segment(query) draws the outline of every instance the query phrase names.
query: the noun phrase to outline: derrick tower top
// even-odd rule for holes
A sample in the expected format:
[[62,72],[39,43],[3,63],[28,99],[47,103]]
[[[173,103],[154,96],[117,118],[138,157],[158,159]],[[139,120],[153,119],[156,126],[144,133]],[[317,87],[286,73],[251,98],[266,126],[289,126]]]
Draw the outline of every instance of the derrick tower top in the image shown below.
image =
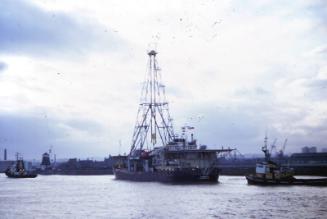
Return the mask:
[[161,81],[161,75],[156,58],[157,53],[154,49],[147,53],[149,57],[148,62],[148,72],[142,87],[141,97],[137,115],[136,123],[134,129],[130,154],[131,155],[138,150],[149,150],[157,146],[165,146],[174,139],[174,134],[173,127],[165,94],[165,87]]

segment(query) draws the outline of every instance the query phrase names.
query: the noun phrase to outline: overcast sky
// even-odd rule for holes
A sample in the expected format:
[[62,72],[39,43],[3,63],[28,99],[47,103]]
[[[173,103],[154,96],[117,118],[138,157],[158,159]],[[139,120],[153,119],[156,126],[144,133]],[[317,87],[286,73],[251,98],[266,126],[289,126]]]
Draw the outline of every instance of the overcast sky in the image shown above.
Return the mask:
[[316,146],[320,149],[327,146],[327,1],[280,1],[276,0],[254,1],[189,1],[136,1],[132,0],[110,1],[83,1],[51,0],[33,1],[1,0],[0,5],[0,151],[7,147],[12,158],[16,150],[28,158],[40,158],[42,153],[52,147],[58,157],[100,157],[129,151],[142,83],[146,73],[147,51],[154,48],[158,51],[158,60],[161,70],[176,131],[184,124],[195,126],[195,135],[200,143],[212,148],[221,147],[236,147],[242,153],[260,153],[266,129],[271,140],[278,138],[277,147],[281,146],[285,138],[289,138],[286,152],[297,152],[304,146]]

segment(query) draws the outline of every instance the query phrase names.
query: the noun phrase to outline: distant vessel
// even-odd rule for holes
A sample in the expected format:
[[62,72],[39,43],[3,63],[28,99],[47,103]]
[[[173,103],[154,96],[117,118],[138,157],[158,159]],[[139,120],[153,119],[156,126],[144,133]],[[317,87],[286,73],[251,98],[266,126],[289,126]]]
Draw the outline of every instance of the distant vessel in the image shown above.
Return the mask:
[[33,170],[32,169],[28,163],[21,158],[18,157],[18,155],[15,163],[5,171],[5,173],[8,177],[13,178],[33,178],[37,177],[37,173]]
[[55,174],[60,175],[102,175],[113,174],[113,165],[124,158],[125,156],[120,155],[118,156],[110,156],[102,161],[92,160],[89,159],[83,160],[75,158],[71,158],[64,162],[57,163],[53,162],[51,163],[48,152],[42,155],[42,161],[40,166],[41,167],[37,169],[37,173],[41,175],[51,175]]
[[181,138],[174,134],[172,123],[165,95],[165,87],[160,81],[161,77],[156,58],[157,52],[153,50],[148,53],[149,57],[149,71],[146,81],[143,85],[141,101],[138,112],[136,124],[134,130],[130,152],[125,161],[114,167],[114,174],[117,179],[137,181],[185,182],[196,182],[201,181],[218,182],[219,172],[217,154],[232,151],[232,149],[209,149],[204,145],[198,145],[191,132],[194,128],[186,125],[182,129],[182,133]]
[[102,175],[113,174],[113,172],[112,165],[109,163],[111,159],[112,158],[107,158],[103,161],[97,161],[86,159],[88,160],[81,160],[74,158],[69,159],[67,162],[62,163],[58,165],[54,171],[55,174],[64,175]]
[[293,168],[283,167],[271,160],[271,156],[269,151],[267,147],[267,136],[265,137],[264,146],[261,148],[265,155],[265,161],[256,163],[256,170],[255,174],[251,174],[246,176],[248,184],[265,185],[304,185],[323,186],[327,186],[327,178],[307,179],[298,179],[294,177],[294,173]]

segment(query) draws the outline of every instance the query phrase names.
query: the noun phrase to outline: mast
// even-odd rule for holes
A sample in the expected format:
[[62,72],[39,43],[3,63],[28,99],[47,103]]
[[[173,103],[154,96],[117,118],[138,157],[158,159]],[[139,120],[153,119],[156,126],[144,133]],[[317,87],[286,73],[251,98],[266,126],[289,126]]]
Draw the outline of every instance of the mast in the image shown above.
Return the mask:
[[267,162],[270,161],[270,154],[269,150],[267,146],[268,138],[266,133],[264,140],[264,146],[262,147],[262,151],[263,151],[265,155],[265,159]]
[[134,151],[139,150],[148,149],[148,150],[157,146],[166,146],[168,142],[172,141],[174,137],[174,133],[172,124],[172,120],[169,112],[168,103],[165,96],[165,86],[161,82],[161,75],[156,58],[157,52],[153,50],[147,53],[149,57],[148,66],[148,71],[145,82],[144,81],[141,96],[141,100],[139,106],[134,130],[132,140],[130,155],[132,155]]

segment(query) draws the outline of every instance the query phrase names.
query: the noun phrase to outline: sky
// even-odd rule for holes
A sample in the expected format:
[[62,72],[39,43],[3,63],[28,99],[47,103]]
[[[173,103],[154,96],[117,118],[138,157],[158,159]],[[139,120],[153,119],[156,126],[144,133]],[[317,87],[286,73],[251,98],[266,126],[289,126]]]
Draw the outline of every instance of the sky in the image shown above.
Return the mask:
[[298,0],[294,1],[268,0],[259,1],[241,0],[160,1],[156,0],[89,1],[45,0],[1,0],[0,5],[0,153],[7,147],[11,159],[17,151],[27,158],[41,159],[41,154],[51,148],[59,158],[79,157],[84,158],[104,157],[129,151],[143,80],[147,72],[147,51],[154,49],[158,52],[157,58],[165,86],[175,130],[179,131],[182,125],[195,126],[194,133],[200,144],[204,144],[211,148],[229,147],[236,148],[243,154],[259,153],[266,132],[271,143],[276,137],[278,149],[287,137],[286,153],[300,152],[303,146],[315,146],[320,150],[327,147],[327,1],[310,1]]

